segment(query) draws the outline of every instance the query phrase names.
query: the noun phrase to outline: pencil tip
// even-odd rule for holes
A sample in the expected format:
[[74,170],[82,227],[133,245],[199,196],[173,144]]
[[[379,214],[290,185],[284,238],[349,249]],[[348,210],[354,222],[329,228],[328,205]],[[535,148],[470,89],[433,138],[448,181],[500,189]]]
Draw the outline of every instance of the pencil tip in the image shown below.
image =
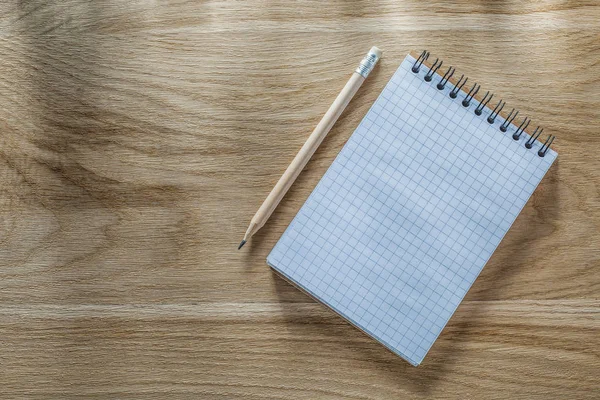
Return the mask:
[[246,240],[242,240],[238,247],[238,251],[239,250],[243,247],[246,242]]

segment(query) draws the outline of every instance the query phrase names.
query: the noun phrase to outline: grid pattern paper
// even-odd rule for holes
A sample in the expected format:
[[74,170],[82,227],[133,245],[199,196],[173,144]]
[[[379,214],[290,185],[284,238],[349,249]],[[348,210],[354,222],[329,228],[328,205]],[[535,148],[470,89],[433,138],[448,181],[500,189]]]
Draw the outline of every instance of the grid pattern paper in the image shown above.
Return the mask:
[[530,137],[524,133],[518,142],[511,138],[517,126],[511,125],[505,134],[498,129],[504,120],[499,116],[493,125],[486,122],[491,109],[485,108],[481,116],[475,115],[476,101],[466,108],[462,106],[463,92],[455,99],[449,97],[452,83],[443,90],[435,88],[441,77],[436,74],[432,82],[423,81],[428,69],[424,64],[417,75],[410,70],[416,59],[407,56],[267,258],[268,264],[292,282],[339,313],[356,326],[414,365],[421,362],[496,248],[557,156],[552,149],[543,158],[536,155],[542,144],[536,141],[532,149],[526,149],[524,144]]

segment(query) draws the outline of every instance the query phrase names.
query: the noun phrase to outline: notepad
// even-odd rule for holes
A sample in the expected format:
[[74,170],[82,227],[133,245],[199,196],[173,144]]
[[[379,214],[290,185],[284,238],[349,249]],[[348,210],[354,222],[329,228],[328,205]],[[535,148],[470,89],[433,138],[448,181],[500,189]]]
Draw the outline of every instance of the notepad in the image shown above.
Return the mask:
[[557,156],[553,149],[546,150],[543,157],[538,154],[543,144],[534,139],[532,149],[525,146],[530,137],[526,132],[514,140],[519,125],[510,124],[506,133],[498,128],[506,121],[499,115],[491,124],[486,119],[493,111],[486,106],[479,116],[473,111],[481,104],[474,98],[466,108],[461,102],[468,94],[461,90],[456,99],[448,96],[455,85],[448,83],[441,91],[436,85],[444,77],[436,72],[430,82],[423,79],[430,70],[424,64],[416,74],[410,70],[417,60],[409,55],[405,59],[293,220],[267,258],[268,264],[290,281],[334,310],[353,324],[414,365],[420,364],[446,324]]

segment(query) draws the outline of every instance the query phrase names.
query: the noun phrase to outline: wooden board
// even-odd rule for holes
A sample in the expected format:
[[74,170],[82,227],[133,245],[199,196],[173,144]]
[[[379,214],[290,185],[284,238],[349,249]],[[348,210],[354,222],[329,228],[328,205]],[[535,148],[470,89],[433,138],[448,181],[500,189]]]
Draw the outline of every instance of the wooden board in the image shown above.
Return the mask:
[[[6,398],[324,398],[522,398],[527,399],[598,398],[600,382],[600,68],[600,7],[593,1],[494,2],[348,1],[101,1],[68,0],[59,2],[6,0],[0,3],[0,388]],[[559,157],[420,367],[411,366],[275,275],[264,259],[408,51],[426,49],[501,98],[553,134]],[[382,47],[384,56],[266,226],[240,251],[235,250],[251,217],[371,45]]]

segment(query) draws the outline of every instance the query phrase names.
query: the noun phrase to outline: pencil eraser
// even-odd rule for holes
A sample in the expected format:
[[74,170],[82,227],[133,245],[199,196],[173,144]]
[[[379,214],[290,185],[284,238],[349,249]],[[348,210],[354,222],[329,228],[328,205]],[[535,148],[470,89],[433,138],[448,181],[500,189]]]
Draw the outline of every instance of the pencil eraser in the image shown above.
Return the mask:
[[366,79],[381,56],[382,52],[379,48],[373,46],[368,53],[363,59],[360,64],[355,71],[357,73],[361,75]]
[[370,49],[370,53],[376,54],[377,58],[381,58],[382,54],[382,52],[378,47],[374,46]]

